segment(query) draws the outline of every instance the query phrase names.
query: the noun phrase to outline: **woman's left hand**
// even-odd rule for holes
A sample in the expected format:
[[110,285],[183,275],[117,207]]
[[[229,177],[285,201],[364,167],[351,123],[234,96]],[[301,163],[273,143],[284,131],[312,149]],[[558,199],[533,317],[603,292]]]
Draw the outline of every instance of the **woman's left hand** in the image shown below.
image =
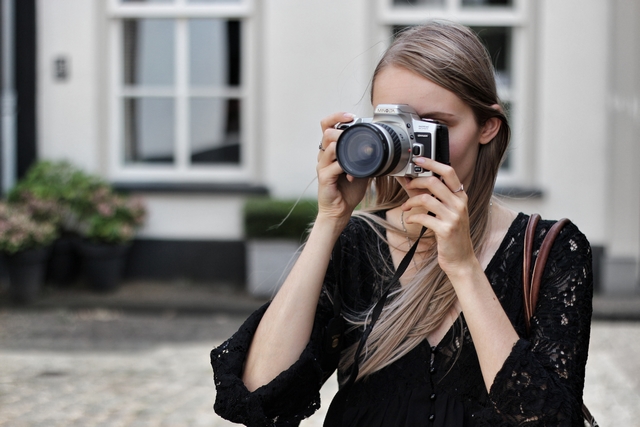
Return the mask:
[[450,277],[455,274],[463,273],[477,261],[470,235],[469,217],[467,204],[468,200],[467,195],[463,189],[461,181],[452,167],[428,158],[420,157],[414,160],[417,165],[431,171],[440,176],[421,177],[412,179],[404,178],[403,186],[410,197],[401,207],[406,213],[404,220],[406,224],[419,224],[428,228],[435,234],[437,243],[439,264],[443,271]]

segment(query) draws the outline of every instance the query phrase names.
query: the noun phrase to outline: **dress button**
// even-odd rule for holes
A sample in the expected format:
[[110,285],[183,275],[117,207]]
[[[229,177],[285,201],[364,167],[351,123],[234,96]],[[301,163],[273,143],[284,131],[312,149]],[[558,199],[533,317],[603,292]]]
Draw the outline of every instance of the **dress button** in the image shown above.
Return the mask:
[[436,368],[435,367],[431,367],[429,370],[430,373],[433,374],[436,372]]
[[436,393],[432,393],[430,396],[430,400],[432,401],[436,400]]
[[432,422],[435,420],[435,414],[431,414],[428,418],[429,421]]

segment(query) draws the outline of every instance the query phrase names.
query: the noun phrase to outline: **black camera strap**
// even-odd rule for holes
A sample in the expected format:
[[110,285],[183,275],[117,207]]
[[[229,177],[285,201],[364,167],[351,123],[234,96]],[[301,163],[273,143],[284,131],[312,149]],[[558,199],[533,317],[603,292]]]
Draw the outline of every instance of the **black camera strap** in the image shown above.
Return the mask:
[[[359,367],[360,357],[365,344],[370,334],[382,311],[391,290],[405,272],[415,253],[420,241],[427,229],[423,225],[419,236],[399,264],[394,275],[385,288],[381,296],[373,308],[370,321],[363,332],[356,351],[350,375],[345,387],[351,386],[355,381],[359,373]],[[326,342],[325,341],[326,349],[330,352],[340,351],[341,346],[344,329],[344,320],[341,315],[342,301],[339,283],[339,275],[341,267],[341,246],[339,238],[333,253],[333,261],[336,280],[336,285],[334,291],[334,316],[328,324],[325,336]]]

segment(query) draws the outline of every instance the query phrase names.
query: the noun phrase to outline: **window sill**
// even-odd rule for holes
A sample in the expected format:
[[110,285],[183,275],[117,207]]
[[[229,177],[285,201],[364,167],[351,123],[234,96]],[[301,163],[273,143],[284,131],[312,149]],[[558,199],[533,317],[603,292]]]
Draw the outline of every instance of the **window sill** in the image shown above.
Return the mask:
[[132,182],[114,182],[113,185],[116,190],[126,192],[163,193],[187,193],[191,194],[196,193],[219,194],[262,195],[269,195],[267,187],[254,185],[246,183],[227,183],[223,184],[217,183],[174,183]]

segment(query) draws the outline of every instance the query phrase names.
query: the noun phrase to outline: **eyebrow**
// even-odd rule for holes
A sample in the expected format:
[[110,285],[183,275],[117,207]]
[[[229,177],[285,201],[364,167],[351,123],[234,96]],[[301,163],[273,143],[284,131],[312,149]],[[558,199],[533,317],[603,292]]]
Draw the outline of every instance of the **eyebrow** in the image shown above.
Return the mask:
[[451,119],[456,117],[456,115],[454,114],[443,112],[428,112],[426,113],[418,113],[419,117],[424,118],[431,118],[436,119],[440,118],[445,119]]

